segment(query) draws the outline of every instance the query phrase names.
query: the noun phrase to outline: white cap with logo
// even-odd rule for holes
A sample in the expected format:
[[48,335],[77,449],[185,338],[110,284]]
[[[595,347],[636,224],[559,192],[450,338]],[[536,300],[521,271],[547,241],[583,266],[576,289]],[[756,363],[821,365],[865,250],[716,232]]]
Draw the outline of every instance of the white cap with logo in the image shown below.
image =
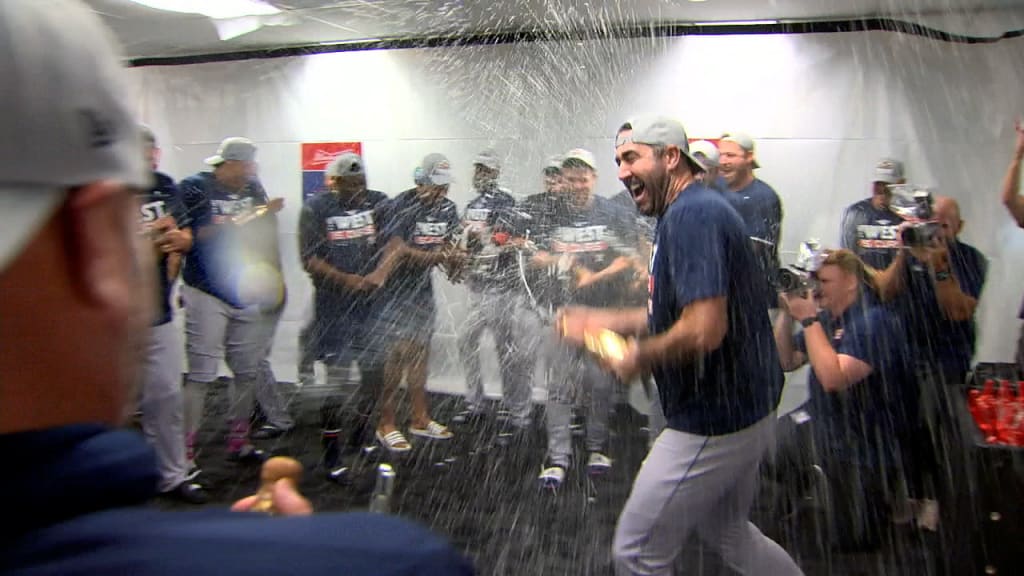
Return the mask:
[[0,76],[5,84],[0,91],[0,164],[0,272],[20,253],[24,246],[66,198],[67,189],[103,180],[113,180],[139,187],[149,186],[151,175],[145,164],[139,126],[132,114],[124,84],[124,70],[110,33],[95,14],[78,2],[66,0],[3,0],[0,4]]

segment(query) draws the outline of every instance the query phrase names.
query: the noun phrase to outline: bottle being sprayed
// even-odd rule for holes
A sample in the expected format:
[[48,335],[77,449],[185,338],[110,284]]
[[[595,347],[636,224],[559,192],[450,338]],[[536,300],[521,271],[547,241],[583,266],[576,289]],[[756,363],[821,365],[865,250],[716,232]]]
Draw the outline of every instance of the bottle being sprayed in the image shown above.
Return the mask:
[[390,498],[392,494],[396,475],[392,466],[388,464],[384,463],[378,466],[377,478],[370,504],[370,512],[389,514],[390,508]]

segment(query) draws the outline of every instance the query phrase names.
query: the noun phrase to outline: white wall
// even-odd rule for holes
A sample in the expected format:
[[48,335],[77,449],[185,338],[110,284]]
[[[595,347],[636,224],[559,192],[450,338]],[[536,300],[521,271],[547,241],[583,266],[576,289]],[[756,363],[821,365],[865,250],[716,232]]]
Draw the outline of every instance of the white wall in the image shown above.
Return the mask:
[[[681,118],[693,137],[715,137],[725,130],[746,130],[758,140],[761,178],[774,185],[785,203],[784,251],[811,235],[836,245],[842,207],[868,194],[873,160],[885,154],[906,160],[909,179],[960,199],[967,225],[962,237],[990,257],[990,271],[980,313],[979,361],[1011,359],[1024,277],[1016,263],[1024,260],[1024,232],[1015,228],[998,201],[998,187],[1012,148],[1012,118],[1024,110],[1024,38],[987,45],[955,45],[909,36],[875,32],[819,35],[706,37],[553,43],[332,54],[295,58],[132,70],[141,117],[157,130],[165,149],[164,168],[177,178],[195,172],[224,136],[245,135],[259,142],[262,179],[271,194],[287,197],[282,242],[292,297],[274,356],[281,380],[294,374],[294,330],[308,304],[309,286],[297,263],[294,232],[300,201],[299,142],[362,140],[371,186],[393,195],[411,186],[411,171],[426,152],[448,153],[460,178],[451,196],[462,205],[468,198],[472,154],[492,145],[505,157],[504,181],[519,195],[538,192],[540,164],[546,156],[577,146],[591,147],[600,161],[599,193],[615,193],[612,134],[632,113],[665,112]],[[448,335],[462,313],[457,307],[440,331]],[[457,298],[460,289],[447,288],[443,295]]]

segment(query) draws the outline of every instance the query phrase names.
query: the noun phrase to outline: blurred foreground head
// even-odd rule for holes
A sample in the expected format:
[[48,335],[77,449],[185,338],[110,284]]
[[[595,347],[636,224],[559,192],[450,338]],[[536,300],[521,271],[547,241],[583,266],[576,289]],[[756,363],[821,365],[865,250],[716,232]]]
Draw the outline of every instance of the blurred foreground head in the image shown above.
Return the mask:
[[138,210],[133,191],[149,185],[138,124],[131,114],[122,85],[124,71],[107,29],[89,9],[73,0],[5,0],[0,3],[0,77],[5,79],[0,99],[0,187],[0,434],[84,422],[117,423],[122,417],[136,377],[138,354],[151,319],[156,268],[137,231]]

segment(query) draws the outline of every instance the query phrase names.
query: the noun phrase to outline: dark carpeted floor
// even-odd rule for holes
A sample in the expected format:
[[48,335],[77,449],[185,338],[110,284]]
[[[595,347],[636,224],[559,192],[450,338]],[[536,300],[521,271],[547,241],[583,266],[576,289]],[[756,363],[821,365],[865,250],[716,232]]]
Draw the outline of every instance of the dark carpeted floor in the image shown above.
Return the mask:
[[[618,406],[612,420],[613,435],[609,453],[616,463],[608,477],[588,478],[581,464],[573,467],[565,485],[556,492],[539,489],[536,479],[544,453],[545,440],[541,407],[536,408],[536,425],[528,436],[510,439],[499,435],[500,424],[494,415],[474,425],[453,426],[457,437],[446,442],[415,439],[412,454],[398,460],[373,449],[354,455],[351,482],[343,486],[326,481],[319,465],[320,450],[318,412],[323,390],[304,389],[292,396],[291,410],[298,424],[282,437],[260,443],[270,453],[295,457],[307,467],[301,490],[320,512],[367,509],[378,463],[387,460],[395,466],[397,477],[391,512],[415,520],[441,533],[473,559],[481,575],[611,575],[610,548],[617,515],[628,496],[632,479],[646,452],[645,420],[626,405]],[[766,533],[790,552],[808,575],[928,574],[932,547],[927,535],[908,528],[895,530],[881,549],[857,554],[828,552],[820,525],[822,515],[813,503],[784,485],[765,480],[751,518]],[[225,381],[211,386],[198,461],[204,472],[201,478],[213,497],[209,506],[224,506],[257,490],[259,469],[225,461],[222,424],[226,405]],[[714,575],[730,573],[715,556],[693,541],[680,559],[678,573]],[[449,422],[461,404],[458,397],[433,395],[432,413],[438,421]],[[163,501],[159,505],[168,508],[187,506]]]

